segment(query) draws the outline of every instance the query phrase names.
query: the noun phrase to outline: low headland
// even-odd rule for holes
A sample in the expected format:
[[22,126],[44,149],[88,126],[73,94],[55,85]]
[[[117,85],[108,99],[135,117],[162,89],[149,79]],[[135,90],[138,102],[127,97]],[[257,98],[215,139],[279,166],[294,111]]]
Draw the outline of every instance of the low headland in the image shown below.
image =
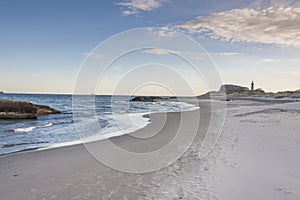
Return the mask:
[[[249,99],[258,100],[278,100],[293,101],[297,101],[300,97],[300,89],[293,91],[288,91],[270,92],[266,92],[261,88],[254,89],[250,89],[247,87],[231,84],[223,84],[218,91],[210,91],[204,94],[200,95],[197,96],[198,99],[213,99],[229,101],[232,100],[245,100]],[[136,96],[131,99],[131,101],[151,102],[166,101],[178,100],[178,98],[176,97],[171,97],[149,96]],[[185,98],[180,98],[181,101]]]
[[261,98],[273,100],[271,99],[295,99],[300,98],[300,89],[293,91],[282,91],[274,93],[272,92],[266,92],[262,89],[261,88],[255,89],[252,90],[247,87],[237,85],[229,84],[225,84],[220,87],[219,91],[211,91],[197,97],[201,99],[210,98],[219,98],[227,96],[225,97],[227,98],[223,100],[231,100],[245,98],[254,98],[261,99]]

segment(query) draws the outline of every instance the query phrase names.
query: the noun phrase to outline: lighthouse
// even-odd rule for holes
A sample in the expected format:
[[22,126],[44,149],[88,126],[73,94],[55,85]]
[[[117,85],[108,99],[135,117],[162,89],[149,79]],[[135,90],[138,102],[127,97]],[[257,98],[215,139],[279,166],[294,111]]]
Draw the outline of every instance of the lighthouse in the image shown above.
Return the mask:
[[251,85],[251,91],[255,90],[254,89],[254,82],[252,80]]

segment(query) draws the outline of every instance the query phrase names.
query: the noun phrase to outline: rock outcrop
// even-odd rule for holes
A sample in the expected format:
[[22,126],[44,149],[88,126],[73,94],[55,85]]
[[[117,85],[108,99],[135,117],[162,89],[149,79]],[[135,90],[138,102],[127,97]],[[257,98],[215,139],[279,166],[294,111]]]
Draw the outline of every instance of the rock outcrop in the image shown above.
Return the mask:
[[33,104],[29,102],[17,101],[8,100],[0,99],[0,119],[36,119],[38,116],[50,114],[55,114],[62,113],[59,111],[54,109],[47,106]]
[[150,96],[138,96],[133,98],[132,97],[131,101],[135,101],[148,102],[165,101],[176,101],[178,98],[176,96],[168,97]]
[[132,101],[136,101],[149,102],[153,102],[158,101],[163,99],[163,98],[156,96],[137,96],[139,97],[135,97],[130,100]]
[[250,90],[246,87],[238,86],[239,85],[224,84],[226,85],[222,85],[219,90],[219,92],[225,92],[227,94],[238,93],[247,92]]

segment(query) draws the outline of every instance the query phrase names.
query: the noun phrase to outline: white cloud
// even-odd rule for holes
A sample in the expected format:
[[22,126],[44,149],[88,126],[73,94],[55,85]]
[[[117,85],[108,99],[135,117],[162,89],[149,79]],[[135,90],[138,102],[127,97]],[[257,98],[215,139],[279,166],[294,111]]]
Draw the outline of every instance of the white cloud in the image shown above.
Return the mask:
[[256,62],[256,64],[266,64],[271,63],[269,64],[274,63],[278,63],[282,61],[280,60],[268,58],[261,58],[263,59],[258,59]]
[[139,12],[132,10],[122,10],[122,14],[125,16],[138,14],[137,13]]
[[176,53],[176,52],[164,49],[152,48],[151,49],[147,49],[143,50],[143,53],[151,54],[160,55],[167,55],[172,53]]
[[143,53],[158,55],[166,55],[173,54],[181,56],[184,58],[190,58],[196,60],[203,60],[203,54],[198,52],[187,52],[175,51],[163,49],[155,48],[150,48],[152,49],[147,49],[143,50]]
[[217,54],[220,54],[218,55],[227,56],[231,56],[240,55],[240,53],[236,52],[222,52]]
[[169,29],[168,27],[164,27],[162,28],[157,29],[153,28],[148,28],[148,31],[150,31],[157,37],[173,37],[177,34],[176,33],[173,29]]
[[160,30],[156,32],[159,37],[171,37],[175,35],[175,32],[173,32],[166,30]]
[[262,8],[275,7],[280,8],[278,7],[282,7],[299,6],[300,5],[299,2],[300,4],[299,0],[254,0],[250,5],[250,7],[255,8]]
[[124,10],[122,10],[123,15],[132,15],[136,14],[140,11],[150,11],[160,7],[165,3],[168,1],[166,0],[127,0],[125,1],[116,3],[118,4],[116,5],[122,6]]
[[264,58],[266,59],[261,59],[257,62],[264,63],[269,63],[278,62],[278,60],[274,59]]
[[295,46],[300,47],[300,7],[294,7],[278,8],[270,7],[267,9],[256,10],[247,8],[243,9],[237,9],[211,14],[213,15],[202,17],[198,17],[195,19],[180,25],[176,25],[175,27],[181,29],[194,33],[208,34],[210,37],[220,39],[227,41],[244,42],[249,42],[269,44],[274,44],[282,46]]

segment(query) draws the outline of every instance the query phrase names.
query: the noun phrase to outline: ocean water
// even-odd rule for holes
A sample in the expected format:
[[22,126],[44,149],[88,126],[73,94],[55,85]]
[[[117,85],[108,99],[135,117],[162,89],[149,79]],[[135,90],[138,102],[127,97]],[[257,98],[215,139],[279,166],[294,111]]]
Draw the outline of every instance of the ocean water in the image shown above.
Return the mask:
[[[103,136],[108,137],[128,133],[146,126],[151,121],[144,115],[155,112],[173,112],[197,109],[194,105],[181,102],[172,102],[168,101],[156,102],[128,102],[129,97],[121,96],[88,96],[76,97],[76,109],[72,108],[72,95],[36,94],[0,94],[0,98],[5,99],[27,101],[37,104],[50,106],[61,111],[61,114],[57,114],[41,116],[36,120],[0,120],[0,155],[15,153],[28,150],[32,150],[62,146],[96,140],[100,139]],[[84,136],[78,130],[81,125],[84,130]],[[94,107],[90,107],[91,103],[93,103]],[[87,101],[93,99],[92,102]],[[95,119],[97,123],[95,127]]]

